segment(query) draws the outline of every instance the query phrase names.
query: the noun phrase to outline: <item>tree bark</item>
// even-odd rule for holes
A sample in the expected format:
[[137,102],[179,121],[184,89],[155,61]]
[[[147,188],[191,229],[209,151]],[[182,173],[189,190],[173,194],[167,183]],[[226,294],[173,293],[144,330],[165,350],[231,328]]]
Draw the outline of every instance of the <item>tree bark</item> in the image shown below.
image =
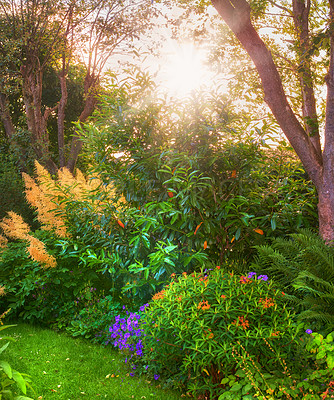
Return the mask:
[[305,5],[304,0],[293,0],[295,26],[301,52],[299,62],[305,70],[300,74],[303,99],[303,109],[305,120],[305,129],[300,123],[293,112],[287,100],[280,77],[269,50],[259,36],[252,24],[250,16],[250,6],[246,0],[211,0],[214,6],[248,53],[255,65],[261,79],[266,101],[281,128],[302,162],[306,171],[317,189],[319,200],[318,206],[319,222],[319,231],[322,237],[329,243],[334,243],[334,0],[329,0],[330,6],[330,37],[331,43],[329,72],[326,79],[327,87],[327,101],[324,152],[321,152],[319,136],[317,125],[315,101],[310,64],[303,51],[307,51],[309,46],[308,27],[308,17],[310,4],[308,0]]
[[63,64],[63,68],[59,76],[60,85],[61,89],[61,98],[59,102],[57,123],[58,129],[58,144],[59,164],[60,169],[65,166],[65,147],[64,132],[65,110],[67,103],[68,95],[66,79],[66,74],[65,67]]
[[47,121],[52,111],[56,109],[58,105],[53,108],[46,108],[43,114],[41,109],[42,99],[42,71],[38,70],[36,72],[32,66],[23,66],[21,69],[22,78],[23,82],[22,86],[22,90],[28,129],[31,135],[32,145],[33,148],[38,160],[45,165],[51,174],[55,174],[58,169],[56,164],[52,160],[49,151],[49,137],[47,129]]
[[[86,95],[84,108],[79,118],[79,123],[85,122],[93,112],[98,102],[97,94],[98,78],[87,74],[85,80],[85,93]],[[66,167],[73,173],[79,155],[82,149],[83,143],[80,136],[80,132],[76,131],[72,138],[71,148],[69,158]]]
[[329,241],[334,241],[334,236],[333,232],[334,226],[334,0],[330,0],[329,30],[330,38],[330,56],[329,69],[326,78],[327,91],[325,125],[325,140],[323,154],[323,172],[321,186],[318,190],[319,200],[318,206],[319,216],[319,230],[322,237]]
[[310,59],[311,61],[310,49],[309,24],[310,0],[307,0],[305,5],[304,0],[293,0],[293,14],[297,41],[296,46],[298,50],[298,62],[299,60],[298,71],[300,82],[303,105],[302,110],[306,131],[310,138],[318,154],[321,155],[321,147],[318,121],[311,68]]
[[0,115],[1,121],[4,125],[5,133],[8,139],[12,139],[15,133],[15,128],[12,122],[12,119],[9,110],[9,105],[8,100],[6,95],[2,93],[0,93]]

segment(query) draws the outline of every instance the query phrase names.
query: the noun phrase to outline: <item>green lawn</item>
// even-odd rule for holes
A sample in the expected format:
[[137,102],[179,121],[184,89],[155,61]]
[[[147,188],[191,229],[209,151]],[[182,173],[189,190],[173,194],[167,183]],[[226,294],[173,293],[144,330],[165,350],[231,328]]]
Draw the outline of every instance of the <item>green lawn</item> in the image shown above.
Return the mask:
[[27,393],[36,400],[84,400],[103,399],[114,400],[137,399],[176,400],[181,398],[181,394],[175,391],[161,389],[156,381],[152,382],[143,377],[130,377],[124,363],[123,358],[112,346],[106,347],[99,346],[82,339],[75,339],[50,330],[24,324],[19,325],[5,330],[4,334],[15,337],[17,341],[10,344],[1,357],[9,362],[14,369],[30,375],[33,381],[33,386],[36,393]]

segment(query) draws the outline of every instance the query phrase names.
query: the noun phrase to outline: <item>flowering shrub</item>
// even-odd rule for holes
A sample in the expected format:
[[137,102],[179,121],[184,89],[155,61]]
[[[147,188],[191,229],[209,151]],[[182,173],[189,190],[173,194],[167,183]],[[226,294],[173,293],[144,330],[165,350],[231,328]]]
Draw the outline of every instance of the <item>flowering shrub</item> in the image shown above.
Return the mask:
[[[225,272],[217,267],[210,273],[206,270],[200,273],[186,274],[173,280],[161,293],[152,300],[143,317],[145,334],[142,338],[143,350],[143,362],[150,365],[150,369],[169,378],[173,377],[175,382],[182,383],[182,387],[195,395],[204,394],[213,399],[229,387],[227,377],[233,375],[239,367],[240,361],[235,355],[235,351],[242,355],[246,352],[253,362],[260,363],[265,372],[281,369],[279,359],[295,353],[298,328],[293,322],[293,313],[284,303],[284,293],[275,289],[265,274],[257,277],[255,273],[251,273],[246,276],[240,276]],[[268,342],[271,348],[264,345],[264,340]]]
[[[251,358],[249,361],[247,352],[242,355],[236,350],[234,354],[240,361],[240,369],[236,371],[235,375],[231,375],[223,379],[222,383],[228,384],[229,389],[224,391],[217,400],[250,400],[255,397],[259,400],[274,400],[278,399],[290,400],[294,399],[311,400],[322,400],[333,397],[334,389],[333,371],[334,363],[334,355],[333,334],[329,334],[325,339],[320,333],[313,333],[311,329],[306,329],[306,336],[304,333],[299,340],[300,345],[299,350],[289,367],[284,359],[280,360],[281,366],[284,371],[284,376],[278,376],[275,371],[270,373],[262,371],[259,364],[255,363]],[[245,394],[251,389],[255,391],[255,396],[250,396]],[[270,348],[270,344],[265,341],[266,346]]]

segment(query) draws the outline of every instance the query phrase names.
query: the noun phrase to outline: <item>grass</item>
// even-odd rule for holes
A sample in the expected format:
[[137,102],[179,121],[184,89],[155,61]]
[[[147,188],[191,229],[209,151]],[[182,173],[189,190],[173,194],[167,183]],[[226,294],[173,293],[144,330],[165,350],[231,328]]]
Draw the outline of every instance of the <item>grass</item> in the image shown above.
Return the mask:
[[181,398],[181,393],[173,390],[163,390],[159,384],[144,377],[129,376],[122,356],[115,349],[92,344],[86,340],[80,338],[76,339],[39,327],[23,324],[5,330],[6,336],[16,337],[16,342],[11,343],[2,356],[12,367],[20,372],[29,374],[32,379],[32,383],[35,393],[27,393],[36,400],[92,400],[97,399],[117,400],[134,399],[177,400]]

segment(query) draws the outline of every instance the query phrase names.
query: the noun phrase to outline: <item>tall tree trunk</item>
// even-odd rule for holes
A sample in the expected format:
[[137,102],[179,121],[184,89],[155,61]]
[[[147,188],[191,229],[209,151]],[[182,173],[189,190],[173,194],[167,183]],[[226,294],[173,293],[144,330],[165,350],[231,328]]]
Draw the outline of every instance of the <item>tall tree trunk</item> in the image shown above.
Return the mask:
[[334,0],[330,0],[330,19],[330,27],[329,31],[330,37],[330,60],[328,73],[325,79],[327,86],[326,112],[325,131],[325,140],[323,154],[323,172],[321,186],[318,190],[319,200],[318,208],[319,216],[319,226],[320,234],[328,241],[334,241],[334,236],[333,232],[334,228]]
[[[278,71],[273,61],[271,54],[259,36],[252,24],[250,16],[250,6],[246,0],[211,0],[214,6],[248,53],[255,65],[261,79],[266,101],[281,128],[302,162],[306,171],[317,189],[319,200],[318,206],[319,222],[319,230],[322,237],[328,242],[334,242],[334,0],[330,0],[330,27],[331,43],[330,66],[326,81],[327,85],[327,100],[324,150],[321,154],[320,144],[317,129],[315,102],[309,61],[302,54],[299,60],[306,69],[300,74],[303,99],[303,105],[305,120],[305,129],[300,123],[293,112],[287,100]],[[295,25],[300,46],[302,51],[308,48],[308,27],[305,21],[308,17],[309,1],[305,4],[304,0],[292,0],[295,13]]]
[[8,139],[12,139],[15,133],[15,128],[12,122],[12,119],[9,110],[9,105],[7,97],[4,93],[0,93],[0,115],[1,121],[4,125],[5,133]]
[[67,103],[68,95],[66,79],[66,72],[64,63],[63,59],[63,67],[61,72],[59,78],[61,89],[61,98],[59,102],[57,123],[58,129],[58,144],[59,164],[60,169],[65,166],[65,147],[64,132],[65,110]]
[[309,33],[309,16],[311,1],[307,0],[305,5],[305,0],[293,0],[293,12],[295,28],[297,39],[296,43],[298,60],[299,62],[298,68],[302,97],[302,111],[306,130],[311,140],[311,141],[319,155],[321,154],[321,147],[318,121],[312,76],[311,63],[311,47]]
[[[87,73],[85,80],[85,95],[86,95],[84,108],[79,118],[79,122],[81,123],[85,122],[88,118],[94,111],[98,101],[96,90],[98,83],[98,78]],[[83,143],[80,136],[80,132],[76,131],[72,138],[71,148],[69,158],[66,166],[69,170],[69,171],[73,173],[78,157],[82,149]]]
[[30,66],[22,66],[21,71],[23,80],[22,91],[28,128],[31,135],[32,145],[33,148],[38,160],[45,165],[51,174],[55,174],[58,170],[57,166],[53,161],[49,152],[49,136],[47,130],[47,121],[52,111],[56,110],[57,106],[53,108],[46,108],[43,114],[42,111],[42,71],[36,71]]

